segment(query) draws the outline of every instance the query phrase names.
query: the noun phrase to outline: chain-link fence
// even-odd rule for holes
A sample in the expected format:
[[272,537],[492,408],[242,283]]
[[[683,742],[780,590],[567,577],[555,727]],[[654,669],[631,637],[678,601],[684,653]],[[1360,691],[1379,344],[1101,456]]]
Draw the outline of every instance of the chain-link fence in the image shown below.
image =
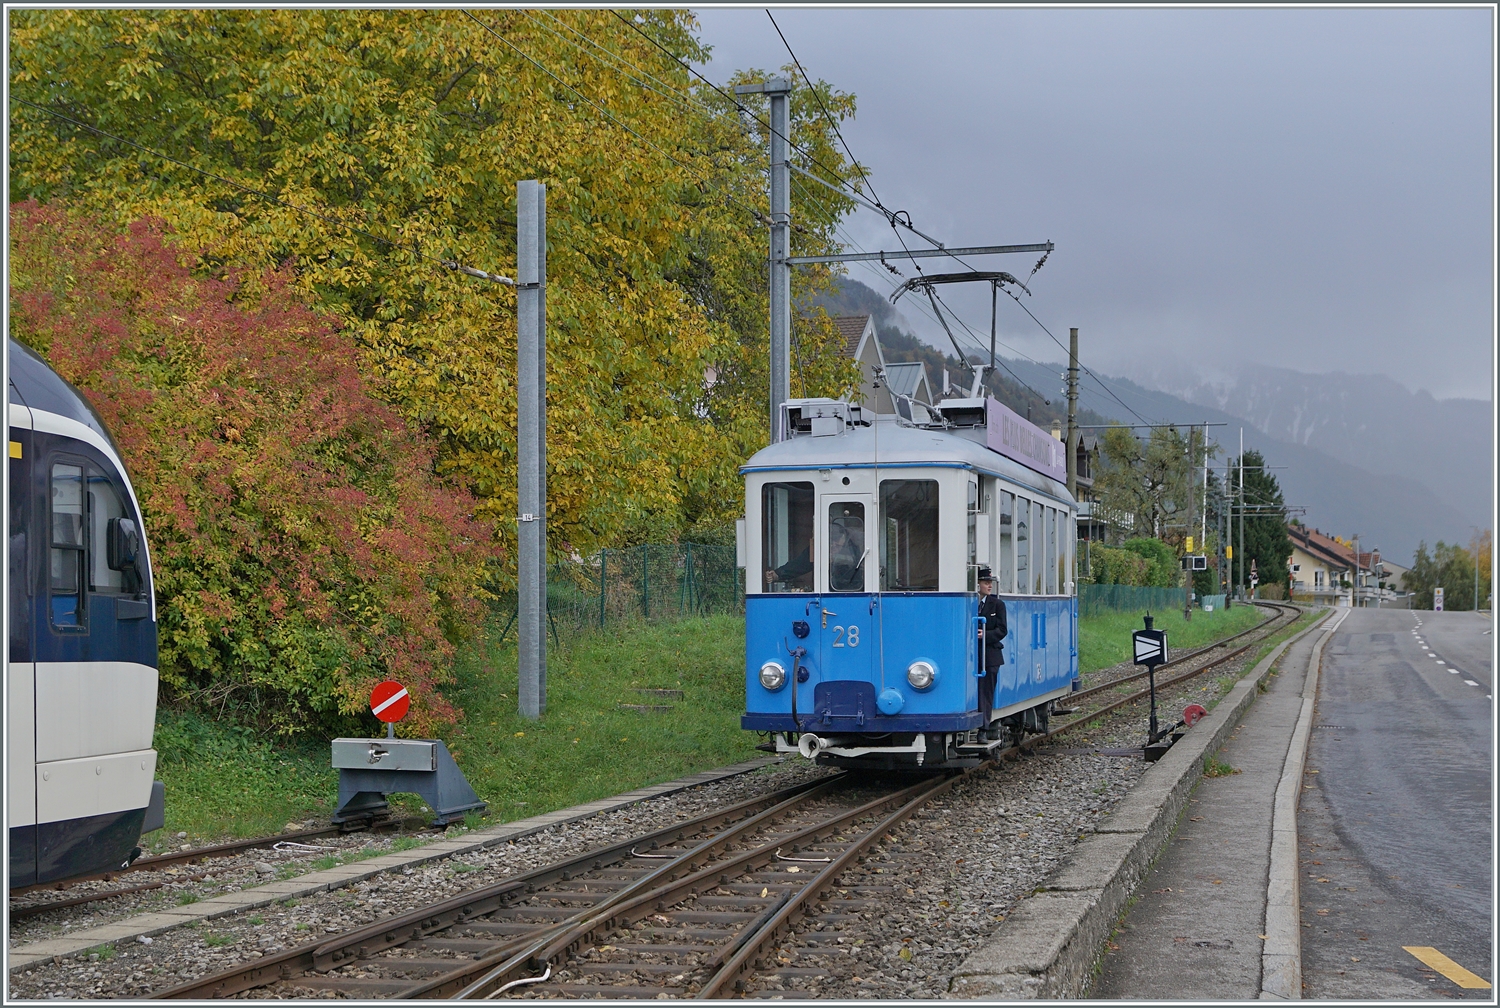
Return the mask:
[[[666,619],[744,612],[743,575],[736,566],[735,547],[690,543],[667,543],[606,550],[577,562],[563,562],[549,565],[547,591],[549,628],[555,639],[634,621]],[[507,636],[513,626],[516,603],[514,592],[498,599],[497,610],[505,615]]]
[[1081,616],[1104,612],[1163,611],[1182,608],[1185,591],[1181,588],[1146,587],[1111,584],[1098,585],[1087,584],[1078,586],[1079,612]]

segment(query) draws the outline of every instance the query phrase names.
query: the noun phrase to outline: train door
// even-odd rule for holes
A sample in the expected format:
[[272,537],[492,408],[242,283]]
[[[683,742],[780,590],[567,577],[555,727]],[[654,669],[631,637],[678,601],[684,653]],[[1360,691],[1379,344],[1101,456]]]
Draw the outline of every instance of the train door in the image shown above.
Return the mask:
[[24,885],[36,880],[35,663],[31,642],[29,548],[31,476],[29,467],[35,454],[30,409],[11,401],[9,405],[9,513],[8,572],[9,637],[7,642],[6,717],[8,828],[10,844],[9,867],[11,886]]
[[868,596],[873,542],[867,533],[872,519],[871,494],[821,494],[819,510],[824,523],[823,533],[818,539],[820,586],[824,593],[820,626],[820,649],[818,667],[825,680],[869,679],[872,651],[869,647],[871,608]]

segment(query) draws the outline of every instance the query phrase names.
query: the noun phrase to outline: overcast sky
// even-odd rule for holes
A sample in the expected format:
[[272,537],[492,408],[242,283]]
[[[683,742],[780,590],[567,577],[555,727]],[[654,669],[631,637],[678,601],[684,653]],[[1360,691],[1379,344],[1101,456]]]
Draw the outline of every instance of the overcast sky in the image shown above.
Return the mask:
[[[1145,377],[1157,369],[1221,381],[1246,359],[1313,372],[1379,373],[1437,396],[1490,398],[1494,347],[1492,28],[1490,10],[1176,10],[862,9],[775,9],[775,17],[810,75],[858,96],[859,116],[842,130],[886,206],[909,210],[917,226],[952,246],[1055,241],[1058,248],[1034,281],[1028,307],[1061,338],[1078,325],[1087,364],[1113,372]],[[714,47],[708,75],[720,83],[738,68],[777,68],[790,61],[763,9],[698,8],[703,40]],[[1061,352],[1013,302],[1000,310],[1001,339],[1041,360],[1060,360]],[[866,249],[900,247],[878,214],[859,212],[847,230]],[[989,297],[977,288],[949,299],[973,327],[988,331]],[[981,261],[1025,277],[1035,255]],[[942,335],[934,323],[906,311],[923,336]],[[879,277],[856,266],[851,275],[874,285]]]

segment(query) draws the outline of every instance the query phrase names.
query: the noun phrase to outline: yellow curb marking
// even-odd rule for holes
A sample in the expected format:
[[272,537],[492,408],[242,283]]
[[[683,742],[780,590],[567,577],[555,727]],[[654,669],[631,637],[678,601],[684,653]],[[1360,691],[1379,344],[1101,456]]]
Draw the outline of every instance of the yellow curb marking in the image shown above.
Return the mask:
[[1428,966],[1440,973],[1460,987],[1466,989],[1491,989],[1492,985],[1432,947],[1403,946],[1403,949]]

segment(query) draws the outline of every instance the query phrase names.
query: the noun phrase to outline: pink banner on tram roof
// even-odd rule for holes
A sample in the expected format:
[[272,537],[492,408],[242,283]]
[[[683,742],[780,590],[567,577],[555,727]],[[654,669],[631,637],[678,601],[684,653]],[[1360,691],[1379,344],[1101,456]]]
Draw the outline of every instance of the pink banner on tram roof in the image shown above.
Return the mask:
[[1061,482],[1066,482],[1066,452],[1063,443],[995,399],[986,397],[986,445],[991,449],[1035,471]]

